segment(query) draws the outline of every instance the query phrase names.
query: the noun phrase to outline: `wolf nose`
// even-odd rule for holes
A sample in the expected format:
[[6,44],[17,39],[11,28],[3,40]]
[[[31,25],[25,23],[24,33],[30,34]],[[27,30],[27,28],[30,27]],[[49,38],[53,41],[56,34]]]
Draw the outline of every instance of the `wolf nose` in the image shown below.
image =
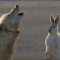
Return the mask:
[[19,6],[17,5],[14,6],[17,8],[19,8]]

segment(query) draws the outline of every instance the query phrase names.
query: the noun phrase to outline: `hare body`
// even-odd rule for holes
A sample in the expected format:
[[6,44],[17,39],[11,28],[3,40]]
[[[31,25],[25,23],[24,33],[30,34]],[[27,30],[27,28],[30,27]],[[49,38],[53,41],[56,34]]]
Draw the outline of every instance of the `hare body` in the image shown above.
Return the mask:
[[[46,48],[45,55],[45,59],[48,60],[59,60],[60,58],[60,33],[58,31],[58,25],[54,22],[52,22],[52,24],[49,30],[49,32],[46,38],[45,43]],[[57,22],[59,19],[58,20],[59,16],[58,19],[57,17],[55,21]]]
[[47,55],[46,58],[48,58],[48,54],[51,60],[55,60],[60,59],[60,34],[58,33],[55,35],[54,36],[49,33],[48,32],[48,36],[46,38],[45,43],[46,47],[46,51]]

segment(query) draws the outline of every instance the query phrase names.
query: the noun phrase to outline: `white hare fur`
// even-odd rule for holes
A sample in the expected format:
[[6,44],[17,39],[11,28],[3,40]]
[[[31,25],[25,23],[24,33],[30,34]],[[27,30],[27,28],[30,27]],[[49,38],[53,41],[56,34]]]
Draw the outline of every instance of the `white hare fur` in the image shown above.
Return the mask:
[[19,25],[20,19],[23,15],[23,11],[22,13],[21,9],[19,14],[19,9],[20,9],[18,5],[15,5],[12,10],[8,13],[4,14],[0,17],[0,60],[10,60],[10,59],[12,55],[12,53],[14,49],[14,44],[16,40],[16,38],[19,33],[17,30]]
[[51,15],[51,20],[52,24],[49,29],[49,32],[46,38],[45,43],[46,48],[45,55],[45,60],[60,60],[60,34],[58,30],[58,26],[59,16],[58,16],[55,18],[54,19]]

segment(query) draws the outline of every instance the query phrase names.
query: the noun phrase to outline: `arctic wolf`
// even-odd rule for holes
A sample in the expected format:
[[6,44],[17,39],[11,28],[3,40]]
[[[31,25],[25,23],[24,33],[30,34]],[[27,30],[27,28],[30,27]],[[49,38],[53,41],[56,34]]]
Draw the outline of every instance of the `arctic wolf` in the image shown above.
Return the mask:
[[21,9],[20,9],[18,5],[15,5],[11,11],[7,13],[2,15],[0,18],[0,60],[10,60],[14,47],[14,43],[15,43],[17,35],[19,34],[19,31],[17,30],[19,25],[19,23],[21,19],[22,16],[23,18],[23,13]]

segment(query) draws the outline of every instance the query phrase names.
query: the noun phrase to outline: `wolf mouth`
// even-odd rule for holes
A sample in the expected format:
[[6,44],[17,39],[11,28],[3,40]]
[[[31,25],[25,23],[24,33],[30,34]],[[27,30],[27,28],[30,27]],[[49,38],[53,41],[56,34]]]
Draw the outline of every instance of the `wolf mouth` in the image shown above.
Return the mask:
[[23,12],[19,12],[18,15],[21,16],[24,14]]

